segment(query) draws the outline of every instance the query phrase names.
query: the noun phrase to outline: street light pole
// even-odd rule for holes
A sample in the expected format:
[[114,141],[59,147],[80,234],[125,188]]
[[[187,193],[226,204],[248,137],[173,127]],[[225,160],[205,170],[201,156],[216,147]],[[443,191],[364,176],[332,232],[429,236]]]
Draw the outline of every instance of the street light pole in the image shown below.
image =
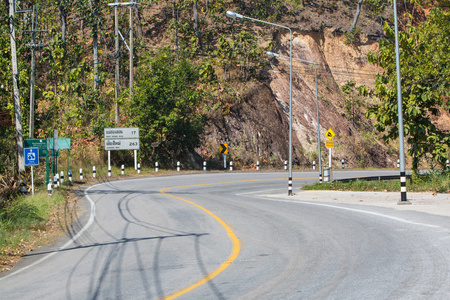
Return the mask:
[[226,16],[236,20],[236,18],[243,19],[247,19],[252,21],[270,25],[278,27],[289,30],[290,36],[290,53],[289,57],[290,61],[289,86],[289,167],[288,190],[288,196],[293,196],[292,189],[292,42],[293,38],[292,34],[292,30],[288,27],[260,20],[244,16],[231,11],[227,11]]
[[[319,111],[318,94],[317,73],[317,68],[315,63],[313,62],[300,59],[296,58],[291,58],[294,60],[302,62],[311,64],[314,66],[315,78],[315,96],[316,100],[317,120],[318,144],[319,174],[319,180],[321,184],[322,182],[322,176],[321,159],[321,155],[320,134],[320,126]],[[265,53],[270,57],[275,57],[290,58],[288,57],[269,51]]]
[[407,199],[406,188],[406,178],[405,165],[404,142],[403,115],[402,108],[402,100],[401,83],[400,60],[399,48],[398,35],[398,27],[397,8],[397,4],[395,0],[393,2],[394,7],[395,29],[395,36],[396,58],[397,87],[398,113],[398,120],[399,142],[400,170],[401,192],[401,199],[397,204],[411,204]]

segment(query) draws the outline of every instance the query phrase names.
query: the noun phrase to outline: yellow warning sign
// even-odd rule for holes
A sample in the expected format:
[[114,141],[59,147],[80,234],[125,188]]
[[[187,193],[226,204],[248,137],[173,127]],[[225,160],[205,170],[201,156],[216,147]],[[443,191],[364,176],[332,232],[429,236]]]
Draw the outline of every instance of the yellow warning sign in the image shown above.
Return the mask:
[[220,144],[219,150],[220,152],[220,154],[228,154],[228,147],[226,143],[222,143],[224,144]]
[[326,148],[334,148],[334,141],[330,140],[326,141]]
[[328,139],[331,140],[334,138],[335,134],[331,128],[329,128],[327,132],[325,134]]

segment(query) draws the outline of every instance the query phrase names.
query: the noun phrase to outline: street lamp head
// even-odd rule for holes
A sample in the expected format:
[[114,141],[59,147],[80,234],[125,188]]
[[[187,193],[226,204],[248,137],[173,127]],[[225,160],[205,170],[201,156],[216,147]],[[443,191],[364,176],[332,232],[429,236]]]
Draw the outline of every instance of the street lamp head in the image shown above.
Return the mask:
[[118,2],[114,3],[108,3],[108,6],[116,6],[120,7],[121,6],[136,5],[140,4],[141,3],[133,2]]
[[239,19],[243,19],[244,17],[244,16],[231,11],[227,11],[226,14],[227,17],[234,19],[239,18]]
[[272,51],[267,51],[266,54],[268,56],[271,58],[275,57],[279,57],[280,55],[276,53],[270,52]]

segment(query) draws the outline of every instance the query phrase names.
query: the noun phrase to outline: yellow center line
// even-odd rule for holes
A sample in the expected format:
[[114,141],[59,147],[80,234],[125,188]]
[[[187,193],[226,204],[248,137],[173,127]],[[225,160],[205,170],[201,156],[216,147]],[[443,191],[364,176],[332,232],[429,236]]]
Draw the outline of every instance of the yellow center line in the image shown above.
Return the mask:
[[[174,299],[186,293],[191,291],[200,286],[210,281],[211,280],[231,265],[235,261],[239,254],[241,249],[239,240],[229,226],[223,220],[213,213],[205,208],[195,203],[185,199],[166,193],[167,190],[189,187],[198,187],[202,186],[215,185],[235,183],[246,182],[267,181],[271,181],[286,180],[284,179],[279,178],[275,179],[261,179],[243,180],[223,182],[191,185],[180,186],[165,188],[160,191],[163,195],[186,202],[199,208],[207,213],[217,220],[222,226],[226,231],[233,244],[233,248],[231,253],[229,257],[216,269],[204,276],[203,278],[189,286],[190,287],[183,288],[169,295],[162,297],[161,300],[167,300]],[[314,179],[312,178],[294,178],[297,179]]]
[[185,199],[175,196],[166,193],[165,191],[172,189],[178,188],[200,186],[209,185],[213,184],[200,184],[198,185],[193,185],[174,187],[166,188],[161,190],[160,192],[165,195],[188,203],[197,207],[201,209],[210,215],[218,221],[225,229],[227,233],[233,244],[233,248],[231,253],[229,257],[216,269],[206,275],[201,279],[188,287],[184,288],[169,295],[160,298],[166,300],[173,299],[182,295],[206,283],[211,280],[227,268],[232,262],[236,260],[240,252],[240,243],[237,237],[231,229],[223,220],[213,213],[205,208],[197,204]]

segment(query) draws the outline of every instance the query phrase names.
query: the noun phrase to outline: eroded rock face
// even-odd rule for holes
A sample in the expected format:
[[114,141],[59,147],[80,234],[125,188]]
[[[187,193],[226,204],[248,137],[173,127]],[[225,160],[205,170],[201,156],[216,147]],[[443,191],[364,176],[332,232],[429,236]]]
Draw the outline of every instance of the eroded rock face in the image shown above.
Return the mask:
[[[325,147],[325,133],[330,127],[337,134],[334,139],[336,146],[333,151],[334,159],[338,164],[343,157],[350,166],[360,166],[362,160],[365,165],[393,166],[393,161],[386,146],[376,140],[371,140],[362,136],[345,116],[343,106],[343,97],[340,87],[348,81],[354,79],[357,85],[373,86],[377,68],[367,62],[367,53],[377,50],[377,44],[367,39],[357,46],[345,43],[345,37],[341,34],[334,34],[332,29],[326,29],[322,32],[294,32],[293,47],[293,58],[315,63],[317,67],[317,82],[320,128],[318,129],[317,116],[315,71],[313,64],[294,60],[293,65],[292,101],[293,113],[293,163],[306,166],[311,165],[313,160],[317,159],[319,130],[320,134],[322,161],[328,157],[328,151]],[[288,156],[289,92],[289,59],[279,58],[271,61],[270,80],[268,84],[250,84],[246,89],[246,94],[241,102],[232,106],[228,114],[223,117],[221,122],[212,122],[207,128],[204,139],[206,145],[201,156],[214,156],[214,146],[222,142],[230,143],[231,154],[244,164],[250,165],[257,160],[279,160],[281,164]],[[289,45],[289,35],[278,35],[280,45]],[[289,56],[289,46],[278,50],[280,55]]]
[[[367,39],[358,45],[346,44],[344,35],[334,35],[332,29],[326,29],[322,32],[312,33],[300,32],[294,34],[293,45],[293,57],[299,59],[315,63],[317,67],[317,82],[320,130],[317,125],[316,84],[313,64],[294,60],[293,67],[293,128],[301,146],[305,151],[305,156],[311,160],[315,156],[307,154],[313,152],[318,153],[318,131],[320,131],[321,144],[325,144],[325,133],[330,127],[336,133],[334,155],[336,161],[344,158],[351,164],[358,165],[361,157],[360,149],[354,149],[362,146],[366,141],[344,115],[344,99],[339,87],[351,80],[355,80],[357,85],[373,86],[375,75],[379,70],[367,62],[367,54],[371,51],[377,51],[377,44]],[[288,107],[289,91],[289,59],[279,59],[273,63],[272,75],[271,88],[281,106]],[[369,145],[364,145],[369,152],[365,158],[366,164],[383,166],[392,165],[392,161],[389,157],[387,147],[375,140]],[[289,44],[289,36],[285,35],[281,39],[281,44]],[[322,145],[322,157],[326,156],[328,152]],[[288,56],[289,52],[281,54]]]
[[[230,109],[229,113],[222,118],[220,122],[212,122],[207,126],[204,137],[207,146],[210,146],[209,150],[214,149],[215,145],[222,142],[229,142],[230,155],[239,160],[244,165],[250,165],[255,164],[258,159],[277,159],[280,163],[288,158],[288,120],[285,107],[279,103],[269,86],[265,84],[258,84],[254,83],[249,85],[241,103],[233,105]],[[298,147],[299,142],[296,136],[293,137],[293,146]],[[295,155],[297,159],[303,154],[299,151],[296,151]],[[204,150],[203,156],[208,156],[208,151]]]

